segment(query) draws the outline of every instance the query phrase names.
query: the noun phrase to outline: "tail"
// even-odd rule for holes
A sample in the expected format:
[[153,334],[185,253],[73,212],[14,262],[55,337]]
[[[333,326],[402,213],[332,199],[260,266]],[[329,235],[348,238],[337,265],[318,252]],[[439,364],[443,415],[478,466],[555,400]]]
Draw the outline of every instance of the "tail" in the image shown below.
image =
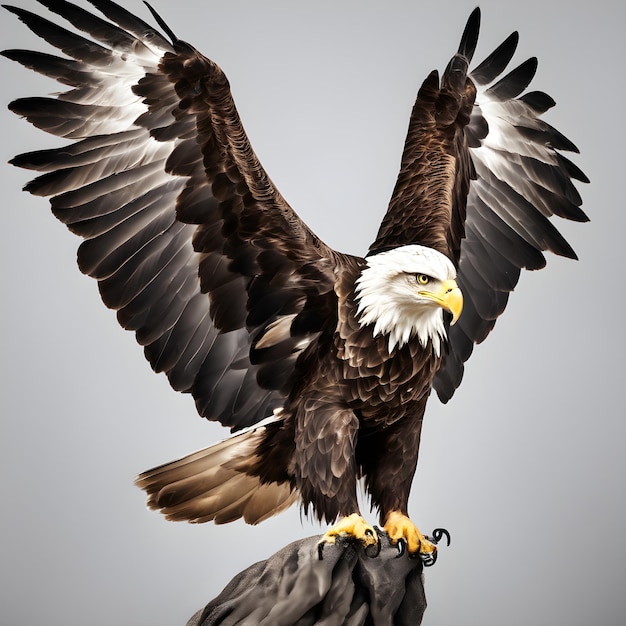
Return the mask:
[[290,487],[289,483],[262,483],[258,477],[248,474],[258,460],[256,450],[266,428],[261,427],[232,437],[210,447],[140,474],[135,483],[148,494],[148,506],[152,509],[161,511],[168,519],[178,521],[227,523],[242,518],[249,524],[256,524],[288,508],[297,499],[297,492]]

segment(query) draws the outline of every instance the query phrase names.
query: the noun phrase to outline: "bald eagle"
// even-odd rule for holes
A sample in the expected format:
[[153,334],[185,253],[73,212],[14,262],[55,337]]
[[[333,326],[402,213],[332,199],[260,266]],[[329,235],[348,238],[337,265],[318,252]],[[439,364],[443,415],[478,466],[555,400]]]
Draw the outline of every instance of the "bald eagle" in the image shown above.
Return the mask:
[[151,8],[161,32],[110,0],[89,0],[104,18],[63,0],[39,0],[75,28],[71,31],[29,11],[7,6],[26,26],[66,56],[11,49],[2,54],[69,87],[55,98],[28,97],[11,102],[10,109],[39,128],[69,140],[64,147],[21,154],[12,160],[13,165],[43,172],[25,187],[35,195],[50,196],[53,214],[84,240],[77,253],[80,270],[96,279],[105,305],[115,310],[121,326],[134,332],[155,372],[165,372],[173,389],[193,395],[199,415],[231,428],[234,434],[220,443],[139,475],[136,483],[148,493],[148,505],[174,520],[223,523],[242,518],[253,525],[299,501],[305,512],[336,525],[325,534],[326,542],[345,532],[368,542],[377,534],[358,512],[357,483],[361,478],[388,535],[412,551],[431,555],[436,549],[408,518],[408,498],[417,463],[423,414],[433,387],[444,403],[453,396],[474,345],[488,336],[524,269],[539,269],[545,265],[544,250],[575,259],[575,253],[549,219],[552,215],[585,222],[574,180],[588,182],[582,171],[561,153],[577,147],[540,117],[555,103],[545,92],[524,92],[535,74],[537,59],[531,58],[502,77],[518,45],[515,32],[470,72],[479,30],[480,10],[471,13],[458,49],[441,75],[433,70],[420,87],[410,119],[398,180],[378,233],[365,256],[353,256],[332,250],[307,227],[277,190],[250,146],[222,69],[177,37]]

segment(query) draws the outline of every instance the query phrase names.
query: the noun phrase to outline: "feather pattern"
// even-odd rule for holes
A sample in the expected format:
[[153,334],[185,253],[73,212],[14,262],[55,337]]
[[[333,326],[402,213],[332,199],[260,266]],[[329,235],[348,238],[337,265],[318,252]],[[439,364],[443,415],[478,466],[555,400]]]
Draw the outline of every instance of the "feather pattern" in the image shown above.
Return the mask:
[[515,31],[473,70],[466,72],[478,38],[480,13],[477,8],[469,19],[459,49],[440,79],[433,71],[419,90],[410,120],[399,177],[377,238],[370,247],[370,254],[396,246],[416,243],[437,249],[458,264],[457,281],[465,297],[464,313],[458,323],[448,331],[448,351],[433,383],[441,401],[449,401],[462,379],[464,364],[476,344],[484,340],[503,311],[522,269],[539,269],[545,265],[545,250],[573,259],[577,256],[550,219],[553,215],[580,222],[588,219],[580,207],[582,200],[571,179],[588,182],[587,177],[558,151],[578,151],[572,141],[538,117],[555,103],[544,92],[523,93],[535,75],[538,60],[531,58],[501,77],[516,51],[519,38]]
[[[153,9],[148,7],[165,35],[111,0],[89,0],[102,17],[64,0],[40,0],[65,26],[16,7],[5,7],[58,53],[6,50],[3,55],[69,88],[54,98],[20,98],[9,108],[39,128],[67,140],[63,147],[17,155],[11,163],[39,173],[25,188],[32,194],[50,197],[53,214],[83,240],[77,253],[80,270],[96,279],[104,304],[115,310],[121,327],[133,331],[154,371],[165,372],[174,390],[193,394],[199,414],[236,430],[253,427],[209,448],[141,474],[137,482],[148,493],[149,505],[172,519],[224,523],[241,517],[254,524],[299,500],[305,509],[326,520],[357,511],[356,482],[362,477],[383,522],[392,510],[407,514],[409,492],[417,461],[424,411],[432,386],[446,402],[457,388],[475,344],[485,340],[505,308],[522,270],[545,266],[545,250],[574,259],[575,253],[553,224],[552,217],[586,221],[574,180],[588,182],[585,174],[560,151],[577,151],[575,144],[539,117],[555,104],[543,91],[527,91],[538,65],[534,57],[505,73],[519,43],[515,32],[471,71],[481,21],[478,8],[469,17],[458,50],[441,74],[433,70],[420,87],[412,112],[399,174],[385,217],[365,259],[331,250],[306,226],[276,189],[251,148],[235,106],[227,78],[218,65],[175,36]],[[416,279],[454,287],[454,275],[466,299],[462,316],[452,328],[437,294],[417,287]]]
[[261,484],[258,478],[247,474],[245,470],[255,463],[255,451],[263,426],[230,438],[220,443],[144,473],[138,477],[137,482],[149,495],[148,503],[151,508],[160,509],[170,520],[185,520],[197,523],[212,521],[219,524],[242,518],[248,523],[256,524],[290,506],[297,496],[288,483],[275,483]]
[[[569,169],[567,160],[557,150],[578,151],[576,146],[538,116],[555,103],[549,96],[535,92],[520,96],[534,76],[537,66],[536,59],[530,59],[489,87],[510,61],[518,39],[515,33],[502,46],[502,61],[498,60],[498,50],[492,56],[489,72],[484,64],[468,75],[477,87],[476,105],[471,115],[485,120],[489,130],[478,146],[468,149],[476,172],[476,179],[472,181],[467,200],[465,229],[467,235],[460,247],[458,282],[464,294],[468,294],[462,318],[449,332],[449,350],[433,383],[441,401],[449,401],[462,380],[464,365],[474,345],[484,340],[505,308],[509,294],[517,284],[521,269],[541,269],[546,262],[543,252],[548,251],[569,258],[576,258],[574,251],[549,219],[553,215],[580,222],[589,220],[580,207],[582,200],[571,179],[589,182],[579,168]],[[488,263],[491,271],[485,271]]]
[[[164,371],[175,389],[193,394],[200,414],[236,429],[254,424],[282,405],[290,387],[295,357],[314,339],[326,314],[323,294],[332,293],[332,253],[299,219],[273,186],[252,151],[238,117],[226,79],[219,67],[182,42],[169,43],[162,34],[111,1],[95,0],[91,3],[115,24],[66,1],[41,2],[90,39],[23,9],[9,7],[31,30],[71,58],[14,49],[3,54],[72,88],[56,98],[25,98],[11,102],[10,109],[45,131],[75,141],[66,147],[18,155],[11,163],[44,173],[26,186],[29,192],[50,197],[54,214],[84,240],[77,253],[80,270],[98,280],[104,304],[116,310],[122,327],[134,331],[155,371]],[[285,315],[303,331],[283,334],[281,344],[254,350],[254,339]],[[307,326],[296,318],[307,308]],[[312,313],[312,301],[320,302],[321,313]],[[290,366],[282,363],[286,353]]]

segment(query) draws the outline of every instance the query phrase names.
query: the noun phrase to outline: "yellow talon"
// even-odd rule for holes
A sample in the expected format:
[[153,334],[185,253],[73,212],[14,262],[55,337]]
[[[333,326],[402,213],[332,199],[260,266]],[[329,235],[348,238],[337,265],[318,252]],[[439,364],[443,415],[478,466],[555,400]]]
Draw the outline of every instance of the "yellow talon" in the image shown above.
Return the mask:
[[337,537],[351,537],[360,540],[365,547],[378,544],[378,536],[374,528],[365,521],[360,515],[356,513],[343,518],[325,533],[318,544],[332,544],[336,542]]
[[419,530],[408,517],[399,511],[392,511],[387,517],[384,527],[385,531],[393,543],[397,543],[401,538],[406,542],[408,551],[411,555],[416,553],[436,555],[437,549],[436,545],[429,541]]

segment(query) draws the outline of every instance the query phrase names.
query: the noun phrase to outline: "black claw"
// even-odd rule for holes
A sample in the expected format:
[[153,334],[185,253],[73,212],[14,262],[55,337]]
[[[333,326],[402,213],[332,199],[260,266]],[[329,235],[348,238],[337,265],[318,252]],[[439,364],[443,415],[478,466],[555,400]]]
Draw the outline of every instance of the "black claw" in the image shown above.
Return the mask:
[[[380,533],[381,532],[379,528],[375,526],[374,528],[376,533],[377,541],[376,545],[369,545],[365,548],[365,552],[368,557],[373,558],[377,557],[380,553],[382,546],[381,542]],[[373,532],[369,530],[365,533],[374,536]]]
[[317,547],[318,549],[318,560],[323,560],[323,554],[325,543],[326,542],[322,541],[320,542],[319,542]]
[[441,541],[442,537],[446,536],[446,546],[450,546],[451,541],[451,537],[449,532],[445,529],[441,528],[436,528],[432,533],[432,537],[429,537],[429,539],[432,543],[437,544]]
[[407,545],[406,541],[402,538],[400,538],[397,543],[398,555],[394,558],[399,558],[403,556],[406,551]]

